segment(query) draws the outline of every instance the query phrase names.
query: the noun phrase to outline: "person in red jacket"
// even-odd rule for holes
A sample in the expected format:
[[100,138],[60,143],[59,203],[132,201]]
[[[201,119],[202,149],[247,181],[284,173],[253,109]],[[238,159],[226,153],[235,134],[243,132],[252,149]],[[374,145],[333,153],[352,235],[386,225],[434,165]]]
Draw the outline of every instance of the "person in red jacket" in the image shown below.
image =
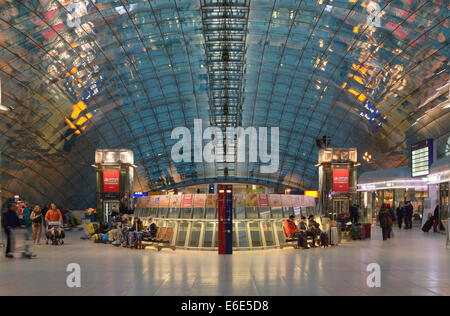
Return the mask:
[[284,222],[283,227],[286,236],[290,238],[298,238],[298,247],[302,247],[305,249],[309,248],[306,244],[306,234],[302,232],[300,232],[294,221],[295,219],[295,215],[292,215]]

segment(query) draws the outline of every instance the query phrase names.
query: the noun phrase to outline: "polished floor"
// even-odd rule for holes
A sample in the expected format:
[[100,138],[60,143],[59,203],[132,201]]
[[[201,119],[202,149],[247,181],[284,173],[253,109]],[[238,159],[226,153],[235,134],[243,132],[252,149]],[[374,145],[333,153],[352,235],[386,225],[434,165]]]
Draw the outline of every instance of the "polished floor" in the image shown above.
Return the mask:
[[[17,258],[8,260],[2,256],[0,260],[0,295],[243,295],[444,295],[450,295],[450,249],[445,249],[445,236],[440,234],[425,234],[418,230],[408,231],[395,231],[395,238],[384,242],[380,238],[381,231],[374,229],[372,240],[356,241],[325,249],[296,250],[292,248],[262,251],[236,252],[231,256],[221,256],[211,252],[172,250],[165,249],[159,252],[152,249],[136,250],[121,248],[79,240],[79,233],[70,232],[63,247],[39,245],[33,249],[39,257],[30,260]],[[81,267],[81,288],[68,288],[66,284],[68,263],[78,263]],[[369,274],[366,269],[369,263],[378,263],[381,268],[381,288],[369,288],[366,281]]]

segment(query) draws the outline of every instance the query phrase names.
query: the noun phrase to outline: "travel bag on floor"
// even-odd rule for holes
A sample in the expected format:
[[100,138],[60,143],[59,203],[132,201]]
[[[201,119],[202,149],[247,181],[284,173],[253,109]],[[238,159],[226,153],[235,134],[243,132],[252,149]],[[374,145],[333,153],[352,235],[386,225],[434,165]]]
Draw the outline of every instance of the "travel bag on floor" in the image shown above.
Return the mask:
[[330,227],[329,238],[329,243],[332,245],[338,245],[339,241],[338,236],[338,231],[337,227]]
[[367,239],[371,239],[371,224],[369,223],[367,224],[363,224],[365,233],[365,238]]
[[429,232],[429,231],[433,225],[433,221],[431,220],[427,220],[425,224],[423,225],[422,230],[424,232]]

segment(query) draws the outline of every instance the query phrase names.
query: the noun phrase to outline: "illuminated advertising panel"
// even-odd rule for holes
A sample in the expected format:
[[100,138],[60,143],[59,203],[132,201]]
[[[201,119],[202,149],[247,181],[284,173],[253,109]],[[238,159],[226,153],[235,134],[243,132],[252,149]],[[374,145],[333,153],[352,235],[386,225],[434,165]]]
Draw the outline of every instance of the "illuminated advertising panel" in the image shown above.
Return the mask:
[[119,170],[104,170],[103,173],[103,192],[106,193],[115,193],[119,192]]
[[347,169],[334,169],[333,172],[333,191],[336,192],[348,192],[349,190],[349,170]]

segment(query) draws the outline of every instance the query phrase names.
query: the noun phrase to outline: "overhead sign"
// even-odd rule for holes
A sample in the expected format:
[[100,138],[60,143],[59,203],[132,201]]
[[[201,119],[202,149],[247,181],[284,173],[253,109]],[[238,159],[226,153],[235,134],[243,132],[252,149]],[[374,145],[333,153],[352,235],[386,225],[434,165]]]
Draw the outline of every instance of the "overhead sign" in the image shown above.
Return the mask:
[[104,170],[103,173],[103,192],[106,193],[115,193],[119,192],[119,170]]
[[347,169],[334,169],[333,172],[333,191],[336,192],[348,192],[349,190],[349,170]]
[[429,170],[435,159],[435,152],[434,143],[433,139],[428,139],[423,141],[422,141],[412,145],[411,148],[412,175],[412,177],[425,176],[429,174]]
[[148,196],[148,193],[146,192],[134,192],[134,197],[135,199],[140,197],[147,196]]

